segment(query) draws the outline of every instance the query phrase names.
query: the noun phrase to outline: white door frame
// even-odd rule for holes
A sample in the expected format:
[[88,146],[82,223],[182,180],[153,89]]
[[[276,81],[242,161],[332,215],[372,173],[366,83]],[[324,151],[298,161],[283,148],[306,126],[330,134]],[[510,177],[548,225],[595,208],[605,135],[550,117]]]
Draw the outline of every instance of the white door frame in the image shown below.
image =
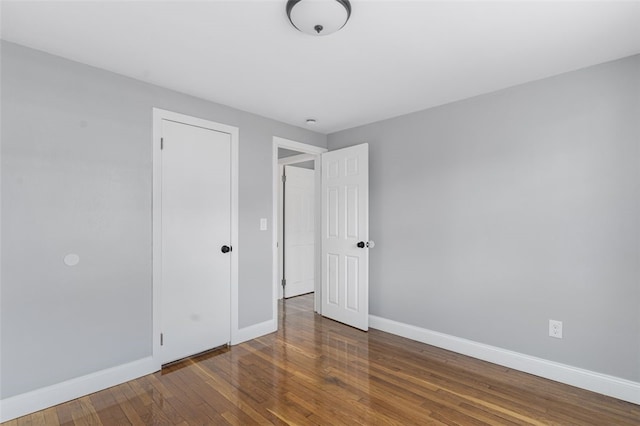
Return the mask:
[[152,328],[152,357],[154,366],[158,371],[161,367],[160,347],[161,319],[161,285],[162,281],[161,234],[161,197],[162,193],[161,178],[161,148],[162,120],[169,120],[226,133],[231,136],[231,239],[230,244],[233,249],[230,253],[231,257],[231,294],[230,299],[231,313],[230,329],[231,344],[237,340],[238,328],[238,228],[238,159],[239,128],[157,108],[153,108],[153,138],[152,215],[152,251],[153,275],[152,280],[152,311],[153,315]]
[[[327,149],[274,136],[272,146],[272,171],[273,175],[272,190],[272,202],[273,210],[272,214],[273,220],[272,248],[273,306],[273,321],[277,326],[278,305],[278,286],[280,286],[279,271],[278,234],[279,230],[278,225],[278,192],[280,181],[278,153],[278,148],[283,148],[311,155],[310,159],[314,159],[315,163],[315,215],[316,219],[315,224],[315,275],[314,279],[315,285],[314,310],[321,314],[321,267],[321,226],[321,154],[328,151]],[[303,156],[295,156],[298,163]]]

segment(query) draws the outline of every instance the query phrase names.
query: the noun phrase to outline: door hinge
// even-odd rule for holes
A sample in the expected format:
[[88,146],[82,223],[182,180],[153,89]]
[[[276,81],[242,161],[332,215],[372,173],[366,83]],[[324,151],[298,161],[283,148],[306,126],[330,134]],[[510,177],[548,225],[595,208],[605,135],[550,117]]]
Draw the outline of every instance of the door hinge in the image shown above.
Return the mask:
[[161,138],[161,151],[163,148],[163,144],[164,146],[163,142],[163,138]]
[[286,175],[282,175],[282,182],[285,183],[286,183]]
[[286,287],[286,279],[282,279],[282,286],[285,287]]
[[161,333],[160,336],[160,345],[163,346],[163,333]]

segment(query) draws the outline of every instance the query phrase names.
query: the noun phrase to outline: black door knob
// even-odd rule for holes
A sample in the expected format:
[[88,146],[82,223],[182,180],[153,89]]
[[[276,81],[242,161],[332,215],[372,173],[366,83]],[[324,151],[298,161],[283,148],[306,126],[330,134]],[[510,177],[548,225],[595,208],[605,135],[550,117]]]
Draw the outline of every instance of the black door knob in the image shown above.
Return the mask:
[[364,248],[366,246],[365,242],[361,241],[357,243],[357,247],[362,248]]
[[233,250],[232,249],[230,246],[224,245],[221,248],[221,252],[223,253],[227,253]]

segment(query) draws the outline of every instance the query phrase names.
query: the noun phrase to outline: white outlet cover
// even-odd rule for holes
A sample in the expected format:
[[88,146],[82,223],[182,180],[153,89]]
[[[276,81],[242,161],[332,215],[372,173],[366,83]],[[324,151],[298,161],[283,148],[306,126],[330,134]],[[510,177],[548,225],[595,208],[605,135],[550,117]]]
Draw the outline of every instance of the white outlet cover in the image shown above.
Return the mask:
[[63,260],[65,264],[66,265],[71,267],[76,266],[79,262],[80,260],[79,255],[72,253],[66,255]]
[[562,331],[562,323],[561,321],[553,320],[549,320],[549,336],[552,337],[561,339],[563,338]]

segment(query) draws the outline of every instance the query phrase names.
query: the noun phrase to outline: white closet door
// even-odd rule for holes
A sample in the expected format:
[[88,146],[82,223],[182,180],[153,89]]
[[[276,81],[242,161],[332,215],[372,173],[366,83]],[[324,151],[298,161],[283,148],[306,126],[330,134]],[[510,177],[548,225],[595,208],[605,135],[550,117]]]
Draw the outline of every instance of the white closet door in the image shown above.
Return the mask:
[[162,153],[162,232],[161,242],[162,252],[162,311],[161,316],[163,343],[161,351],[162,364],[174,361],[228,343],[230,339],[230,298],[231,254],[222,252],[221,247],[230,245],[231,233],[231,136],[225,133],[163,119],[162,130],[163,146]]

